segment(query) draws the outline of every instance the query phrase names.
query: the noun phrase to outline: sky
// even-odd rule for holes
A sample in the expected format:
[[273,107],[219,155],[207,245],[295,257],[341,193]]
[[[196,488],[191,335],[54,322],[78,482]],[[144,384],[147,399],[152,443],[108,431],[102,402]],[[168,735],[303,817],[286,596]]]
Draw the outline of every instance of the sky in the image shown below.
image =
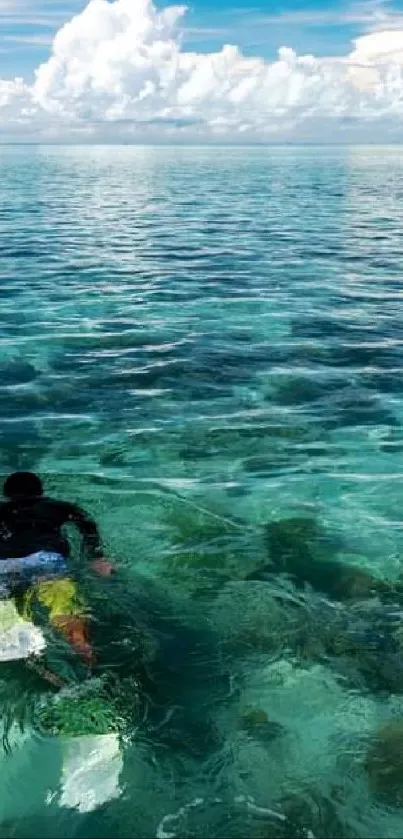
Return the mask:
[[393,3],[382,0],[252,0],[248,6],[245,0],[195,0],[188,5],[149,0],[0,0],[0,142],[209,142],[213,143],[352,142],[403,142],[403,0]]

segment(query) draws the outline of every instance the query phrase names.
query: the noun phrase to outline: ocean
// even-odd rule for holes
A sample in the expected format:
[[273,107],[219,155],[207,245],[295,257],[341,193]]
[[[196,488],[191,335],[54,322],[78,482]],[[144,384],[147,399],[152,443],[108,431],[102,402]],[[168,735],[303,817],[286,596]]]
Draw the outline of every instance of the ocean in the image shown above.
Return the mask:
[[[164,741],[140,724],[122,741],[118,786],[98,802],[66,805],[54,737],[16,733],[15,748],[0,757],[5,795],[0,807],[0,837],[167,837],[402,836],[403,765],[382,738],[388,726],[396,726],[393,741],[403,743],[403,711],[398,603],[393,631],[393,650],[381,648],[369,578],[395,584],[403,580],[403,374],[403,159],[400,147],[267,147],[5,146],[0,149],[0,473],[31,469],[43,476],[48,494],[78,502],[98,520],[107,553],[135,582],[137,578],[177,609],[205,619],[217,639],[233,689],[210,713],[218,739],[207,755],[183,754],[173,734]],[[333,584],[317,584],[313,569],[317,562],[336,562],[358,574],[341,608]],[[334,606],[351,644],[320,643]],[[203,702],[201,687],[189,706],[196,722]],[[363,624],[370,641],[354,646]],[[355,616],[359,599],[358,629],[346,630]],[[137,622],[135,600],[125,620]]]

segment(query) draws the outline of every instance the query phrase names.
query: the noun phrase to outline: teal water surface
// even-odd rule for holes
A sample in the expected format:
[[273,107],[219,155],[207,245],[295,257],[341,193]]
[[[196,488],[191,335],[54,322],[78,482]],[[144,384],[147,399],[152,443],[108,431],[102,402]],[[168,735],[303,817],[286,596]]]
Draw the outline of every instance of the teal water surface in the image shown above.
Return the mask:
[[[384,793],[372,745],[376,732],[392,720],[403,741],[403,663],[399,643],[400,601],[395,608],[393,638],[379,626],[381,608],[368,590],[352,593],[339,618],[339,599],[333,590],[304,589],[312,556],[366,572],[383,581],[399,582],[403,552],[403,379],[402,282],[403,264],[403,160],[400,148],[278,148],[3,147],[0,156],[0,458],[2,475],[16,469],[37,469],[51,494],[79,502],[99,520],[106,551],[132,580],[133,593],[125,587],[124,622],[131,639],[140,620],[152,647],[156,627],[135,595],[141,587],[181,618],[180,642],[173,631],[172,657],[179,662],[176,691],[168,689],[158,722],[148,728],[139,718],[122,741],[123,764],[118,794],[86,812],[62,806],[52,740],[37,733],[0,760],[0,771],[9,794],[1,815],[0,836],[166,837],[399,836],[403,828],[400,792]],[[298,555],[298,580],[280,575],[244,583],[245,578],[268,564],[270,544],[274,561]],[[211,651],[197,662],[200,685],[182,657],[189,638],[213,632]],[[215,742],[203,754],[181,747],[202,719]],[[161,738],[165,718],[185,706],[184,727]],[[336,609],[342,642],[319,646]],[[397,789],[403,788],[403,768],[390,753],[385,759]],[[220,678],[210,685],[212,648],[222,655]],[[272,536],[271,522],[286,522],[279,538]]]

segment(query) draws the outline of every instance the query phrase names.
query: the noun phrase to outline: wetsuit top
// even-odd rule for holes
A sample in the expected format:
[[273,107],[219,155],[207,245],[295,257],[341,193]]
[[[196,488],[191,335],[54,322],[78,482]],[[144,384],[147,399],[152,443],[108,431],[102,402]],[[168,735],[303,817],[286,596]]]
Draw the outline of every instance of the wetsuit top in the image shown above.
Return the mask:
[[100,538],[96,524],[81,508],[73,504],[41,496],[31,497],[10,500],[0,503],[0,560],[25,557],[39,551],[48,551],[58,553],[65,557],[69,556],[70,550],[68,540],[62,535],[62,527],[69,524],[76,525],[83,538],[84,547],[92,559],[103,555]]

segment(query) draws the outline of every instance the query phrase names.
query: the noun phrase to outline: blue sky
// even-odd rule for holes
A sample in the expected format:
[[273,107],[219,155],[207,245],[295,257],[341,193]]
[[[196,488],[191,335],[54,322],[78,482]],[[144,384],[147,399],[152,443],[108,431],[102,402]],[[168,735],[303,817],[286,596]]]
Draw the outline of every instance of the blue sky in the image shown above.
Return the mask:
[[[391,5],[378,0],[363,2],[349,2],[328,3],[321,0],[263,0],[244,6],[231,0],[194,0],[189,4],[185,20],[185,33],[184,48],[204,52],[218,51],[224,43],[235,43],[247,54],[273,59],[279,46],[291,46],[299,54],[312,53],[318,56],[336,56],[348,54],[353,39],[371,29],[377,20],[393,21],[403,13],[403,1]],[[81,0],[0,0],[0,77],[8,79],[18,75],[30,80],[35,68],[48,57],[52,39],[58,28],[87,4]],[[171,4],[157,1],[158,8]]]

